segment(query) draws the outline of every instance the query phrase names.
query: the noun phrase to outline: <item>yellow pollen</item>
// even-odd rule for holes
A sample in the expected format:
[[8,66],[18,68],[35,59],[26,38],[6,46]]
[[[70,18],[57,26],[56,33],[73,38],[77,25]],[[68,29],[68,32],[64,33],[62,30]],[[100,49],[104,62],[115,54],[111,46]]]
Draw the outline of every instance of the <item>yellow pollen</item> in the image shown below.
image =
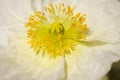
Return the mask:
[[34,51],[38,53],[43,52],[42,55],[47,54],[51,56],[51,57],[64,56],[68,54],[70,54],[71,51],[74,50],[75,45],[77,45],[81,40],[85,40],[89,32],[89,30],[86,24],[85,25],[86,16],[87,15],[78,13],[74,14],[74,9],[69,6],[66,6],[62,3],[61,3],[57,5],[49,4],[49,5],[45,7],[45,13],[39,11],[32,15],[30,17],[28,21],[25,25],[25,29],[26,28],[28,29],[27,34],[28,40],[28,44],[32,47]]

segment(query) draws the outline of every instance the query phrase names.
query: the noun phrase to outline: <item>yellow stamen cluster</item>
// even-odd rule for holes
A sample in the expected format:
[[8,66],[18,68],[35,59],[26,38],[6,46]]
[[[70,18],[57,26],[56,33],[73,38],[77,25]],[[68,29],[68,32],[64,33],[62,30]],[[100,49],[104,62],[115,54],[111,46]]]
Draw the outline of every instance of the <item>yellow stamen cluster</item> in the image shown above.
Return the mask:
[[44,55],[46,53],[53,57],[60,56],[64,56],[71,53],[69,52],[74,49],[74,46],[78,44],[80,40],[85,40],[88,33],[89,32],[86,24],[84,23],[86,18],[85,19],[85,15],[81,15],[80,13],[73,14],[74,9],[69,6],[63,6],[65,5],[61,3],[58,5],[49,4],[46,8],[45,6],[45,13],[41,12],[36,12],[34,15],[30,16],[29,20],[28,21],[25,25],[26,29],[27,27],[28,29],[27,33],[29,41],[28,42],[34,50],[35,51],[38,53],[42,50]]

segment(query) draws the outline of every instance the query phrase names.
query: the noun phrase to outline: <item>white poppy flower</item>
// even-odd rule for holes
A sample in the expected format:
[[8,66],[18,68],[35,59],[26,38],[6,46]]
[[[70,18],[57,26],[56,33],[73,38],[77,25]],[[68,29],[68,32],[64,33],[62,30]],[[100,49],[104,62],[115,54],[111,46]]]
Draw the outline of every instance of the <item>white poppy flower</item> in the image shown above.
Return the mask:
[[[109,71],[112,63],[118,61],[120,58],[120,2],[116,0],[60,0],[62,1],[56,0],[0,0],[0,79],[3,80],[101,80],[104,75]],[[43,7],[49,5],[47,4],[52,3],[45,9],[49,12],[44,14],[37,11],[40,11],[44,12]],[[86,20],[82,14],[87,13]],[[70,6],[74,7],[75,4],[74,13]],[[63,3],[69,7],[63,7],[63,4],[58,3]],[[29,16],[33,23],[34,24],[30,24]],[[26,24],[28,28],[23,27]],[[36,45],[35,43],[38,39],[38,43]],[[41,23],[37,23],[40,19]],[[54,11],[56,11],[57,17],[54,12]],[[79,12],[80,14],[74,15]],[[53,5],[59,5],[56,7]],[[64,12],[64,8],[65,8],[66,12]],[[51,17],[47,16],[51,14]],[[30,41],[28,45],[27,41]],[[64,36],[65,39],[63,39],[63,34]],[[59,8],[62,9],[63,10],[59,10]],[[81,21],[82,22],[78,22],[78,20]],[[67,30],[70,28],[70,31]],[[50,9],[54,7],[54,9]],[[36,56],[36,52],[38,53]]]

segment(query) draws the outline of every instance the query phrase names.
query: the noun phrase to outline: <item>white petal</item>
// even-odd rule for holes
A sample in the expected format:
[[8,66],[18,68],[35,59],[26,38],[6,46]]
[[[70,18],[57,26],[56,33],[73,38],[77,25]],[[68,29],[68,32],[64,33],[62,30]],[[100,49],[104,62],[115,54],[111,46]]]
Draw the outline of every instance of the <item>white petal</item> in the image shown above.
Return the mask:
[[9,41],[8,38],[12,35],[13,35],[17,32],[23,31],[22,30],[23,26],[24,28],[24,22],[26,18],[27,20],[27,18],[31,13],[32,12],[33,12],[31,5],[31,0],[11,0],[13,1],[9,0],[0,0],[0,32],[1,36],[0,43],[2,45],[7,45]]
[[40,11],[44,9],[44,7],[51,3],[54,4],[64,3],[64,4],[68,5],[72,5],[72,6],[76,5],[76,1],[78,0],[71,0],[73,1],[69,0],[34,0],[33,2],[32,0],[32,5],[34,9],[34,11]]
[[83,14],[83,12],[87,14],[87,23],[89,28],[90,26],[90,29],[92,32],[91,36],[88,38],[91,40],[98,40],[106,42],[111,42],[113,43],[120,42],[120,17],[119,19],[120,15],[120,2],[117,0],[99,0],[101,1],[93,0],[78,0],[78,6],[76,7],[77,9],[77,11],[81,11]]
[[[102,48],[102,45],[100,49],[100,47],[98,48],[92,48],[86,47],[82,45],[81,45],[77,48],[78,49],[71,54],[71,55],[66,58],[67,65],[68,67],[68,71],[67,69],[68,73],[68,80],[101,80],[103,76],[105,76],[106,73],[110,70],[111,66],[112,63],[119,60],[120,59],[120,55],[119,57],[116,53],[118,53],[118,50],[120,53],[120,49],[117,48],[118,47],[113,47],[110,45],[105,46],[107,47],[103,46]],[[112,47],[112,49],[109,49],[109,47]],[[119,48],[120,48],[120,46],[118,46]]]
[[31,4],[34,11],[41,11],[45,8],[44,7],[45,2],[48,2],[49,4],[50,0],[45,1],[47,0],[31,0]]
[[[23,34],[22,36],[22,32],[19,36],[17,33],[17,36],[11,37],[12,41],[10,43],[11,47],[9,51],[7,51],[9,48],[2,52],[0,59],[3,59],[3,61],[9,61],[9,59],[10,57],[13,62],[14,60],[14,63],[8,62],[12,67],[12,65],[16,65],[17,70],[22,74],[17,75],[20,76],[24,75],[23,74],[27,76],[29,76],[29,78],[27,79],[33,80],[31,79],[37,80],[35,79],[40,80],[63,80],[65,77],[64,68],[65,62],[64,64],[64,59],[63,57],[59,57],[55,59],[52,59],[48,56],[46,54],[44,58],[41,54],[37,55],[33,51],[27,43],[27,42],[24,38]],[[8,79],[10,80],[14,80],[16,79],[11,78]],[[2,74],[0,75],[3,79],[5,77],[3,76],[4,77],[1,76]],[[3,74],[6,75],[10,75],[8,74]],[[17,79],[21,79],[20,77]],[[25,79],[24,76],[23,79]],[[15,76],[13,77],[15,78]],[[5,53],[7,54],[4,54]]]
[[[18,20],[20,21],[24,21],[24,19],[25,19],[33,12],[32,8],[31,3],[32,0],[11,0],[13,1],[9,0],[1,0],[0,2],[0,6],[3,10],[7,12],[8,15],[11,15],[13,17],[11,18],[8,18],[9,19],[13,19],[12,18]],[[7,15],[5,14],[6,15],[1,15],[5,17]]]
[[[17,80],[26,80],[30,79],[45,80],[55,80],[64,79],[65,75],[64,70],[64,59],[61,57],[56,60],[57,61],[51,60],[49,60],[48,57],[44,58],[40,56],[33,55],[32,49],[29,49],[29,47],[26,43],[26,42],[21,39],[23,38],[15,37],[14,36],[13,42],[10,43],[15,46],[10,49],[16,52],[10,52],[6,54],[3,54],[0,58],[1,60],[2,58],[1,57],[8,57],[3,59],[1,63],[4,63],[5,60],[9,60],[8,58],[12,56],[12,61],[15,61],[15,63],[12,63],[8,61],[5,63],[9,63],[9,65],[14,67],[13,64],[16,65],[17,63],[17,71],[15,68],[15,72],[18,72],[17,76]],[[111,64],[119,59],[118,53],[114,54],[120,50],[115,48],[117,47],[116,46],[112,48],[109,46],[103,47],[98,47],[91,49],[87,47],[83,48],[81,46],[80,50],[74,52],[72,52],[76,54],[72,54],[65,60],[67,60],[68,68],[68,77],[67,75],[68,80],[98,80],[105,75],[110,68]],[[103,1],[105,0],[100,1],[100,3],[96,3],[99,2],[94,0],[88,2],[88,0],[81,0],[81,2],[78,1],[79,6],[80,4],[79,11],[82,10],[88,14],[88,19],[89,23],[88,24],[93,30],[95,34],[90,38],[94,39],[98,38],[97,39],[102,41],[111,42],[119,42],[120,39],[118,26],[119,26],[118,22],[119,22],[119,10],[117,6],[119,6],[118,3],[113,1],[111,5],[111,3],[109,3],[110,6],[105,5],[108,4],[109,0]],[[19,25],[16,23],[16,19],[20,21],[24,21],[29,15],[30,12],[30,14],[32,13],[31,8],[32,7],[30,3],[31,0],[28,1],[24,0],[14,0],[13,2],[9,0],[5,1],[6,0],[1,0],[0,2],[2,13],[1,11],[2,15],[0,21],[2,26],[11,26],[9,25],[16,27],[17,29]],[[108,7],[108,10],[111,10],[112,7],[115,6],[115,12],[113,12],[113,8],[111,13],[107,13],[110,11],[105,12],[105,6],[106,8]],[[11,13],[7,16],[6,17],[7,11],[4,16],[4,9],[9,12]],[[16,18],[14,22],[11,22],[13,18],[10,18],[10,14],[11,16],[12,14],[14,18]],[[2,73],[0,76],[3,76],[0,78],[6,78],[2,75],[4,75],[8,76],[8,74],[4,74]],[[9,78],[9,80],[16,80],[16,76],[13,77],[15,78]],[[69,3],[74,5],[74,1],[66,0],[71,2]],[[45,5],[49,2],[45,1]],[[39,9],[36,6],[35,10]],[[29,76],[29,78],[24,76],[22,75]],[[4,39],[0,42],[2,43],[5,39]],[[105,19],[102,19],[104,15]],[[20,24],[20,26],[23,26],[23,24]],[[22,35],[21,31],[19,35]],[[99,5],[101,7],[96,7]],[[113,19],[118,21],[114,21],[113,21]],[[84,54],[80,55],[82,52]],[[5,51],[1,50],[4,52],[7,53]],[[118,10],[116,13],[116,9]],[[117,36],[114,38],[112,37]],[[5,43],[8,42],[7,40]],[[97,9],[100,8],[100,10]],[[3,72],[4,71],[0,71],[1,72]],[[37,0],[35,3],[36,4]],[[95,14],[100,14],[98,15]],[[19,28],[22,29],[21,27]],[[2,44],[5,45],[7,44]],[[11,72],[13,71],[8,71]]]
[[28,78],[30,77],[28,76],[27,76],[21,72],[16,68],[17,64],[15,64],[15,62],[11,59],[13,58],[9,58],[5,59],[5,56],[4,58],[0,58],[0,74],[1,78],[0,79],[3,80],[33,80]]
[[17,57],[18,56],[14,56],[18,58],[20,59],[17,59],[17,62],[15,58],[10,58],[10,55],[5,56],[7,57],[3,56],[1,56],[0,59],[0,75],[2,80],[17,80],[15,79],[20,80],[34,80],[32,79],[37,80],[63,80],[65,76],[64,71],[64,61],[61,57],[61,59],[57,59],[56,61],[52,60],[44,59],[41,57],[36,57],[40,59],[38,60],[36,60],[32,58],[29,56],[31,58],[26,57],[25,59],[24,54],[22,58],[21,56],[23,55]]

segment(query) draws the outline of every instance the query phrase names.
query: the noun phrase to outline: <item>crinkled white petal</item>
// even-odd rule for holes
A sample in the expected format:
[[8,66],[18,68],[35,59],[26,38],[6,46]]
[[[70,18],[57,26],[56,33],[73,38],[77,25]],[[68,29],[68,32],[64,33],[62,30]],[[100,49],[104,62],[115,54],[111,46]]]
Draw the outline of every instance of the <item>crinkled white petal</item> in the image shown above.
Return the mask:
[[[57,0],[11,0],[0,0],[0,31],[1,36],[0,43],[0,75],[2,80],[67,80],[99,80],[108,72],[110,68],[112,63],[116,61],[120,58],[120,53],[119,55],[120,49],[120,45],[117,44],[118,43],[120,42],[120,23],[119,25],[120,18],[119,20],[120,14],[120,3],[116,0],[99,0],[101,1],[93,0]],[[41,10],[43,6],[48,4],[49,3],[58,3],[60,2],[64,2],[65,4],[76,5],[77,11],[79,11],[83,13],[87,13],[87,17],[88,25],[93,33],[89,36],[88,40],[97,40],[102,41],[108,43],[110,42],[111,44],[102,46],[87,47],[83,45],[79,47],[68,56],[66,58],[66,63],[63,58],[64,57],[60,57],[55,60],[51,60],[47,57],[44,58],[40,55],[35,55],[35,54],[23,38],[25,37],[24,24],[30,14],[32,14],[34,11]],[[117,43],[116,44],[112,44],[113,43]]]
[[120,45],[118,46],[113,46],[115,45],[111,46],[112,45],[99,46],[99,48],[97,47],[98,48],[94,47],[96,48],[93,47],[93,48],[81,45],[82,46],[78,46],[75,51],[72,52],[72,54],[66,57],[67,65],[68,69],[66,70],[68,71],[67,76],[68,74],[67,79],[70,80],[101,80],[104,75],[110,70],[111,66],[112,63],[119,60],[120,58],[120,53],[118,57],[118,53],[120,52]]
[[11,57],[7,55],[7,57],[4,57],[0,58],[0,72],[1,80],[63,80],[65,78],[64,69],[64,62],[62,58],[61,59],[57,59],[56,61],[49,60],[45,58],[46,59],[42,59],[42,57],[39,57],[39,61],[38,59],[36,60],[30,57],[30,58],[24,56],[24,54],[22,58],[22,53],[21,56],[17,57],[17,59],[13,58],[9,58]]
[[[28,20],[27,19],[32,12],[33,14],[33,8],[32,10],[31,1],[33,0],[11,0],[13,1],[9,0],[0,0],[0,7],[10,15],[13,17],[11,18],[6,18],[8,19],[12,19],[12,18],[16,20],[16,21],[19,20],[17,21],[22,21],[22,22],[26,20],[24,19]],[[6,15],[7,14],[3,15],[6,16]]]
[[[55,60],[49,60],[49,58],[48,57],[44,58],[41,58],[43,57],[39,55],[39,58],[32,50],[27,50],[30,49],[25,39],[23,42],[22,38],[25,37],[24,34],[25,34],[24,27],[24,21],[27,20],[28,16],[33,12],[34,8],[32,1],[33,0],[16,0],[12,1],[8,0],[7,1],[1,0],[0,3],[0,26],[0,33],[4,35],[1,36],[0,43],[0,55],[1,55],[0,59],[2,59],[0,63],[1,64],[0,66],[2,67],[7,67],[11,66],[14,68],[7,69],[9,70],[3,69],[5,71],[0,71],[1,73],[1,79],[12,80],[30,80],[34,79],[41,80],[55,80],[62,79],[65,77],[64,70],[64,59],[61,57]],[[14,71],[18,71],[18,73],[14,73],[11,78],[11,75]],[[17,69],[17,70],[15,69],[13,65],[16,65]],[[2,63],[6,62],[5,66]],[[6,66],[7,62],[10,65]],[[15,62],[11,62],[8,60],[11,60]],[[12,44],[12,47],[9,45]],[[18,35],[20,34],[20,36]],[[14,35],[14,39],[13,37]],[[18,37],[22,37],[20,38]],[[7,75],[7,79],[6,77]],[[18,40],[19,39],[19,42]],[[21,74],[18,74],[19,73]],[[23,76],[24,75],[26,76]]]
[[[37,54],[39,55],[35,54],[35,53],[30,47],[27,43],[26,38],[23,38],[26,36],[23,36],[24,34],[21,35],[17,34],[13,37],[11,37],[12,41],[11,40],[10,45],[11,47],[9,51],[5,51],[10,53],[4,54],[5,50],[1,55],[3,57],[3,61],[9,61],[9,58],[14,61],[11,65],[16,65],[17,68],[19,72],[27,76],[29,76],[29,79],[32,80],[32,79],[37,80],[35,79],[40,80],[57,80],[61,79],[61,80],[65,78],[65,76],[66,76],[64,72],[65,72],[64,69],[65,64],[64,59],[63,57],[59,57],[55,59],[52,59],[48,56],[46,54],[44,58],[42,55],[43,54]],[[13,78],[9,78],[9,80],[13,80]],[[1,76],[6,74],[4,73],[5,74],[1,74]],[[15,79],[16,75],[15,77],[16,73],[14,76]],[[1,56],[0,58],[2,59]],[[21,77],[21,74],[20,75]],[[4,76],[3,77],[4,79]],[[24,77],[23,78],[24,80]]]
[[13,1],[9,0],[0,0],[0,32],[1,36],[0,37],[1,37],[0,42],[1,45],[8,45],[9,41],[8,38],[12,35],[13,35],[17,32],[21,32],[24,25],[26,21],[29,16],[33,11],[32,7],[31,6],[31,0],[11,0]]
[[19,65],[15,64],[15,60],[14,62],[12,58],[8,58],[2,57],[4,58],[0,58],[0,74],[1,78],[0,79],[3,80],[33,80],[28,77],[30,76],[23,74],[25,73],[20,72],[20,70],[18,70],[16,66],[17,66]]
[[120,2],[117,0],[99,0],[101,1],[93,0],[78,0],[77,4],[78,2],[78,4],[76,8],[77,8],[77,11],[80,11],[87,14],[87,20],[89,29],[90,27],[91,33],[91,34],[88,39],[91,40],[98,40],[111,43],[115,43],[119,42],[120,44],[120,17],[119,19],[120,15]]

